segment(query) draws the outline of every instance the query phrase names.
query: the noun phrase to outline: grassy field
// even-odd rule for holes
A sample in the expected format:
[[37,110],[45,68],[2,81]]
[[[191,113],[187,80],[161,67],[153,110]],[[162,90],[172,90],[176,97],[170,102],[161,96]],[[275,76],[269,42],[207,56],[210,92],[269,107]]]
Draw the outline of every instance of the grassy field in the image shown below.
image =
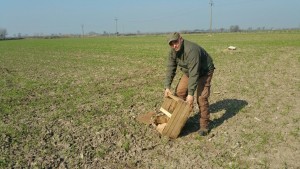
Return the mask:
[[[163,99],[163,85],[168,48],[165,35],[149,36],[82,38],[50,39],[32,39],[0,41],[0,168],[200,168],[298,168],[300,164],[300,101],[300,31],[287,32],[239,33],[182,35],[184,38],[198,43],[212,55],[216,68],[212,82],[211,105],[211,133],[206,137],[200,137],[196,134],[199,127],[197,108],[192,114],[178,139],[172,140],[159,136],[155,130],[134,120],[137,115],[152,111],[158,111]],[[232,51],[225,49],[231,45],[236,46],[238,50]]]

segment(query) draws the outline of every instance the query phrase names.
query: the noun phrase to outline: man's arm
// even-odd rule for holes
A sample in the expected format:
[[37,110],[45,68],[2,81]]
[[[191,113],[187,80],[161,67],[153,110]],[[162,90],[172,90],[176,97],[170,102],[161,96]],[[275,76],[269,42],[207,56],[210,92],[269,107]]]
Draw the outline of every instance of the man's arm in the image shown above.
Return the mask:
[[171,52],[173,51],[170,51],[168,59],[166,74],[165,83],[165,87],[166,89],[170,89],[171,87],[172,82],[174,77],[175,77],[177,67],[176,56],[173,55],[176,55]]
[[200,75],[199,73],[200,67],[200,54],[199,50],[194,49],[190,51],[188,58],[188,66],[189,72],[188,89],[188,95],[189,95],[193,96],[195,91],[197,87],[197,83]]

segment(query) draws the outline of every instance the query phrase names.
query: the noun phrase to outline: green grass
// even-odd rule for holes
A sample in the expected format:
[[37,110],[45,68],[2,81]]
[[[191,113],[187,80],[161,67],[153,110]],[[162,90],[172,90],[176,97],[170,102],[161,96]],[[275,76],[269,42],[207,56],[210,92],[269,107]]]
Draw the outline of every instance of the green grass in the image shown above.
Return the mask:
[[[119,149],[108,143],[126,136],[125,132],[148,141],[152,139],[151,130],[138,124],[133,120],[133,116],[158,109],[162,101],[163,85],[167,53],[169,48],[164,35],[151,36],[114,37],[47,39],[31,39],[4,41],[0,41],[0,145],[0,167],[7,168],[16,168],[27,166],[32,160],[32,167],[45,168],[59,165],[59,157],[71,167],[94,166],[93,160],[102,159]],[[216,125],[212,132],[217,133],[212,142],[213,149],[221,151],[215,160],[209,159],[211,165],[227,168],[248,168],[249,166],[268,167],[275,161],[267,156],[272,145],[279,148],[283,140],[292,140],[287,147],[287,152],[292,156],[295,145],[299,139],[299,104],[298,100],[299,92],[300,34],[298,30],[289,32],[237,33],[214,34],[210,37],[206,34],[191,34],[182,35],[186,39],[196,42],[205,48],[213,57],[216,68],[212,84],[211,105],[222,100],[229,100],[228,104],[223,105],[229,118],[220,125]],[[190,153],[201,151],[197,144],[205,145],[210,142],[198,136],[192,139],[188,136],[173,144],[184,144],[189,141],[197,151],[191,151]],[[129,153],[134,150],[136,144],[142,146],[142,142],[132,142],[133,137],[122,140],[120,148]],[[240,156],[233,156],[228,150],[237,141],[242,143],[243,149],[230,150]],[[248,157],[261,157],[261,154],[267,154],[262,160],[250,161]],[[231,99],[246,101],[248,105],[239,105]],[[229,51],[225,49],[230,45],[237,46],[237,51]],[[164,146],[170,143],[160,140],[156,144]],[[293,166],[287,158],[284,166]],[[221,118],[216,111],[211,118]],[[77,154],[83,154],[84,158],[79,158]],[[224,130],[231,134],[222,135]],[[181,162],[174,159],[174,165]],[[97,136],[97,132],[106,134]],[[119,136],[118,131],[124,132]],[[203,157],[208,156],[202,152]],[[230,113],[235,114],[231,118]],[[153,150],[152,156],[156,155]]]

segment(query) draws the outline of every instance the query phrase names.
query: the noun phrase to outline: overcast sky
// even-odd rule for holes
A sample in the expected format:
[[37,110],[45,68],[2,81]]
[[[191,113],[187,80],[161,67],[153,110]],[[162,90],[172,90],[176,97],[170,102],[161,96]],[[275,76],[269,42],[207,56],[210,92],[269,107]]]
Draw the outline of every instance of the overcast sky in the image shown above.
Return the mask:
[[[82,26],[85,33],[93,32],[102,33],[105,31],[111,33],[115,33],[117,28],[119,33],[154,32],[162,32],[201,29],[209,29],[210,25],[210,7],[209,0],[0,0],[1,7],[0,14],[0,27],[7,30],[8,36],[13,36],[19,33],[31,35],[38,34],[66,34],[70,33],[75,34],[81,34],[82,30]],[[212,25],[213,29],[225,28],[227,29],[232,25],[237,25],[243,29],[262,27],[278,29],[283,28],[300,28],[300,0],[213,0],[212,15]]]

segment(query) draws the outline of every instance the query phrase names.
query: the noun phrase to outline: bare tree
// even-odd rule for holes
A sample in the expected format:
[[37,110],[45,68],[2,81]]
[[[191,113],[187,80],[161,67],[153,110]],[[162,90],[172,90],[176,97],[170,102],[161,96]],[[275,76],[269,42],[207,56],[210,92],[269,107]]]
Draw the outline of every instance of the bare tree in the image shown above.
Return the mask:
[[230,32],[240,32],[240,29],[238,25],[234,25],[230,26]]
[[3,28],[0,28],[0,40],[3,39],[5,39],[7,34],[7,30]]

